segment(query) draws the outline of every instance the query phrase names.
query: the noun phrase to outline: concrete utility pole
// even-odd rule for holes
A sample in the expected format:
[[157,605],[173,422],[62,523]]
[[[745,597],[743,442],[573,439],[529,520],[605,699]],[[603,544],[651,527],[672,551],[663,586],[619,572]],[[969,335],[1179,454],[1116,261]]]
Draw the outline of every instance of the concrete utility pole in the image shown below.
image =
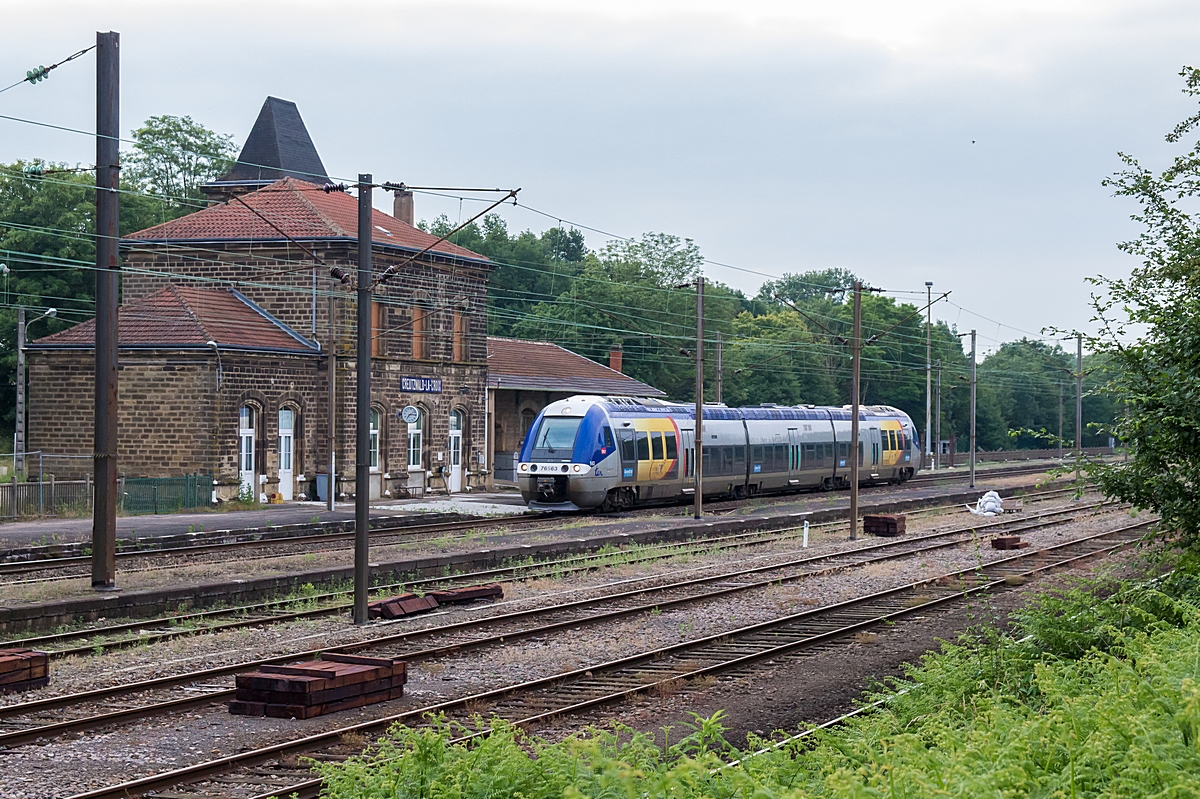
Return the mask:
[[1061,464],[1064,457],[1063,428],[1064,406],[1064,395],[1063,386],[1060,379],[1059,386],[1059,403],[1058,426],[1058,441],[1059,459]]
[[941,434],[940,432],[942,415],[941,410],[941,391],[942,371],[941,360],[939,358],[936,365],[936,395],[934,446],[934,460],[935,470],[940,467],[940,458],[941,450],[940,446]]
[[358,185],[358,248],[356,348],[357,363],[356,382],[356,472],[355,495],[355,575],[353,621],[361,626],[368,622],[370,461],[371,337],[372,232],[373,228],[372,201],[372,175],[360,173]]
[[1077,357],[1076,384],[1075,454],[1076,464],[1076,480],[1080,480],[1080,464],[1082,456],[1082,377],[1083,373],[1082,366],[1082,334],[1077,334]]
[[[16,404],[14,459],[14,472],[19,473],[24,471],[24,453],[26,445],[25,436],[25,358],[24,350],[25,344],[25,307],[18,307],[17,342]],[[14,503],[16,502],[14,493]]]
[[703,380],[704,358],[703,352],[704,340],[704,314],[703,307],[704,277],[699,275],[696,282],[697,292],[696,376],[695,399],[695,431],[694,436],[695,446],[694,519],[700,520],[703,513],[702,484],[703,472]]
[[97,94],[96,163],[96,289],[94,397],[94,473],[95,495],[92,540],[92,588],[99,590],[115,589],[116,510],[117,505],[118,407],[119,182],[119,32],[98,33],[96,63]]
[[850,540],[857,540],[857,527],[859,488],[859,459],[860,445],[859,440],[860,384],[861,336],[861,301],[862,285],[860,280],[854,283],[853,304],[853,330],[851,342],[852,364],[851,397],[851,435],[850,448],[851,476],[850,499]]
[[337,359],[336,348],[337,342],[336,319],[336,284],[332,284],[328,301],[329,328],[328,369],[329,390],[328,395],[328,435],[329,449],[327,495],[327,510],[331,512],[335,510],[336,494],[336,456],[337,434],[336,391],[336,375]]
[[926,370],[927,384],[925,438],[926,443],[924,451],[927,455],[932,456],[933,452],[931,437],[932,376],[931,371],[931,332],[932,298],[931,294],[933,281],[926,281],[927,293],[927,347]]
[[972,329],[971,334],[971,368],[970,391],[970,488],[975,488],[976,466],[976,394],[977,380],[976,357],[976,330]]
[[715,402],[719,404],[723,403],[722,387],[723,380],[722,345],[722,333],[718,330],[715,335],[716,339],[715,344]]

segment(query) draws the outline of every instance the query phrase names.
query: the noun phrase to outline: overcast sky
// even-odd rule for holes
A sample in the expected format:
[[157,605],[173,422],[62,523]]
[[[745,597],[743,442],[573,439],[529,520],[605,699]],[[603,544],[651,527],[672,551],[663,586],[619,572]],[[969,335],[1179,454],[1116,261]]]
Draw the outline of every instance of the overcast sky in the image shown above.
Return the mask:
[[[1161,136],[1196,106],[1180,93],[1180,66],[1200,62],[1200,3],[1075,0],[980,2],[785,2],[476,0],[472,2],[140,2],[4,2],[0,86],[93,42],[96,29],[122,34],[122,127],[127,131],[152,114],[187,115],[242,142],[267,94],[297,102],[330,175],[350,179],[359,172],[414,185],[522,187],[522,202],[549,214],[626,237],[656,230],[694,239],[708,258],[749,271],[709,265],[707,275],[753,294],[766,277],[839,265],[892,292],[923,291],[927,279],[963,308],[941,305],[935,314],[964,329],[979,328],[982,350],[1047,326],[1090,329],[1087,276],[1124,274],[1132,264],[1114,245],[1134,232],[1129,201],[1111,198],[1100,180],[1119,167],[1118,149],[1160,167],[1169,152]],[[89,130],[94,129],[94,63],[89,56],[55,71],[46,82],[0,94],[0,113]],[[95,146],[86,137],[0,120],[0,162],[31,157],[92,164]],[[417,217],[459,216],[459,201],[418,195]],[[510,228],[540,230],[555,223],[521,208],[504,209]],[[604,236],[588,233],[590,246],[603,246]]]

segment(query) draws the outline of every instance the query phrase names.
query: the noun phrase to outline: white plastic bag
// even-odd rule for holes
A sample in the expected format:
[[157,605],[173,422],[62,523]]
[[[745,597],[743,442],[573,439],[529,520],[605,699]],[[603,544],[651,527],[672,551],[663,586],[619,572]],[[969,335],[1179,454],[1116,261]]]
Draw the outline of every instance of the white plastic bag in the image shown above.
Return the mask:
[[996,491],[988,491],[977,501],[975,509],[969,506],[965,506],[972,514],[990,517],[1003,513],[1002,500]]

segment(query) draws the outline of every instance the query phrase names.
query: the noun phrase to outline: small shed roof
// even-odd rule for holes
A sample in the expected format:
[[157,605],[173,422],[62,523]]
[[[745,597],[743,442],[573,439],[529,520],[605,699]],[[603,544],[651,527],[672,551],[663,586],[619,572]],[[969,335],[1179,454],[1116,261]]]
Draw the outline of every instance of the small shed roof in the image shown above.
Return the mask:
[[[125,349],[212,349],[208,342],[215,342],[221,350],[316,354],[320,352],[319,345],[302,337],[237,291],[230,289],[203,289],[187,286],[171,285],[121,308],[118,317],[118,347]],[[95,320],[93,319],[27,344],[29,350],[92,349],[95,345]]]
[[609,395],[622,395],[652,397],[665,397],[664,392],[615,370],[552,343],[496,337],[488,337],[488,384],[490,388],[533,390]]
[[[289,237],[298,241],[331,240],[357,241],[358,199],[341,191],[326,192],[321,186],[288,176],[268,186],[240,197],[128,235],[124,240],[127,245],[142,242],[206,242],[223,241],[286,242]],[[421,230],[377,209],[373,209],[373,243],[409,251],[420,251],[433,244],[432,252],[442,255],[487,263],[487,257],[448,242],[437,242],[438,237]]]

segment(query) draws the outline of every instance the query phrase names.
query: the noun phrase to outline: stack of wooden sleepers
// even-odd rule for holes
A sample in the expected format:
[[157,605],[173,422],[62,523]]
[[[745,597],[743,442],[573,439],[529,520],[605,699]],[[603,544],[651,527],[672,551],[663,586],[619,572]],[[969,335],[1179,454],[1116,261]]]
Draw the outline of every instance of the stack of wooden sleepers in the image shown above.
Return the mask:
[[479,599],[497,599],[503,597],[502,587],[498,583],[454,589],[433,590],[422,596],[408,593],[395,596],[369,603],[368,608],[370,618],[394,619],[429,611],[443,605],[467,602]]
[[992,548],[999,550],[1012,550],[1026,548],[1030,546],[1030,542],[1022,541],[1020,536],[1012,535],[995,536],[991,541]]
[[230,714],[304,719],[402,697],[406,677],[406,663],[402,660],[324,653],[321,660],[290,666],[262,666],[256,671],[237,675],[235,699],[230,702]]
[[880,536],[891,537],[905,534],[906,518],[904,514],[864,514],[863,519],[863,528],[865,533]]
[[6,693],[30,690],[46,686],[49,682],[48,663],[48,654],[28,649],[13,648],[11,649],[0,649],[0,693]]

